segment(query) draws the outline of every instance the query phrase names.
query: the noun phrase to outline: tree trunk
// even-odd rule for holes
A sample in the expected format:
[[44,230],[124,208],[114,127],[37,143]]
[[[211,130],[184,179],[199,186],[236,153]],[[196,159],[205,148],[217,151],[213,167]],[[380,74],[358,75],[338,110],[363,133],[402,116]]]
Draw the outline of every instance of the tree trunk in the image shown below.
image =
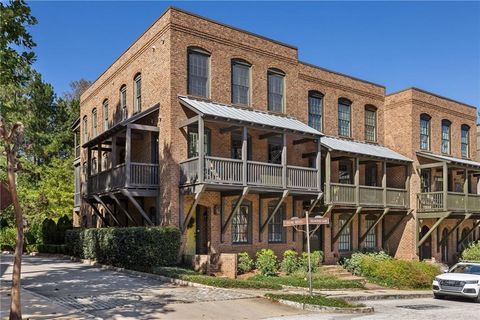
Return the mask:
[[10,313],[9,320],[22,320],[21,299],[20,295],[21,285],[20,283],[21,279],[21,267],[23,248],[24,237],[23,230],[23,222],[22,211],[19,202],[16,187],[15,166],[16,160],[14,154],[7,152],[7,168],[9,185],[12,201],[14,205],[16,226],[17,230],[16,235],[16,243],[13,268],[12,279],[11,298]]

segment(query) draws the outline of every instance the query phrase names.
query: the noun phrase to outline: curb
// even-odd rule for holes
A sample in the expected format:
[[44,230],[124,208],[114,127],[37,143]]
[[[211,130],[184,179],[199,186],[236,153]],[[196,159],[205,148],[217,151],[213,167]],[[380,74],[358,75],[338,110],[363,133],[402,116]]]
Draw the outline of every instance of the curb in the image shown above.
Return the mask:
[[359,301],[372,301],[381,300],[414,299],[429,298],[433,297],[433,294],[429,292],[429,293],[407,294],[382,294],[363,296],[341,296],[331,297],[334,298],[339,298],[348,301],[352,302]]
[[280,303],[294,308],[322,313],[330,313],[353,314],[367,314],[374,313],[374,308],[366,306],[366,307],[345,308],[333,307],[315,305],[302,303],[279,299],[273,299],[266,297],[266,299]]

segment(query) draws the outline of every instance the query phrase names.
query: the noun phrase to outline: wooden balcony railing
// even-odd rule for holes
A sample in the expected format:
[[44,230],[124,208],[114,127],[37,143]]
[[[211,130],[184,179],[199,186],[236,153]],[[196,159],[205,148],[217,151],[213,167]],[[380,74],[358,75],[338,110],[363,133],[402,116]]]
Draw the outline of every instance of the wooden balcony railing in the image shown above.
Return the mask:
[[332,203],[338,204],[355,205],[356,203],[356,197],[355,195],[356,191],[356,187],[357,186],[348,184],[330,183],[330,187],[331,189],[330,194]]
[[287,166],[287,186],[289,187],[303,189],[310,189],[314,190],[318,189],[317,172],[316,168],[309,168],[294,166]]
[[247,170],[247,183],[253,185],[263,186],[282,187],[282,165],[252,161],[248,161]]
[[386,202],[387,206],[392,207],[409,207],[409,204],[408,191],[404,189],[387,188],[386,198],[387,196]]
[[383,200],[383,188],[379,187],[365,186],[360,186],[359,189],[359,203],[360,205],[369,206],[383,206],[384,201]]
[[243,164],[242,160],[220,158],[216,157],[206,156],[205,159],[205,175],[204,180],[207,182],[216,182],[230,184],[235,184],[242,183],[243,175]]
[[353,206],[355,205],[371,207],[384,207],[409,208],[408,191],[404,189],[386,188],[385,193],[383,187],[363,186],[358,186],[358,200],[357,197],[357,187],[353,184],[330,183],[330,199],[326,199],[327,203],[342,205],[349,205]]
[[444,199],[445,197],[444,192],[440,191],[441,192],[426,192],[417,194],[418,202],[418,210],[422,212],[440,211],[444,210],[460,212],[480,212],[480,195],[476,194],[468,194],[456,192],[447,192],[446,205],[445,207]]

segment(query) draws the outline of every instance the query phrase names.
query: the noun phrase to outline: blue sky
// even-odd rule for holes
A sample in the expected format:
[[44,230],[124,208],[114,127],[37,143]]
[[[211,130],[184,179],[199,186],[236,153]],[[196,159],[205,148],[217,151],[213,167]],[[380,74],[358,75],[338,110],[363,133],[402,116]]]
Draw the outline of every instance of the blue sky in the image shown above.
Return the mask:
[[296,46],[301,60],[387,86],[387,92],[393,92],[407,87],[414,86],[480,107],[480,2],[262,2],[121,2],[29,2],[33,14],[40,22],[30,30],[38,46],[36,67],[43,75],[45,80],[53,84],[58,93],[66,92],[70,81],[82,78],[93,80],[121,54],[170,4],[216,20]]

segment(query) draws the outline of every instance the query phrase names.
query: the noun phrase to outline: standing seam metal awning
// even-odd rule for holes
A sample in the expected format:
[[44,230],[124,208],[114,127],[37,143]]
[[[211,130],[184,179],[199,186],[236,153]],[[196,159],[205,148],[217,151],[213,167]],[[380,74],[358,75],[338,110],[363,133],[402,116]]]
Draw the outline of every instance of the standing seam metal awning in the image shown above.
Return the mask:
[[379,145],[362,142],[343,139],[327,136],[320,138],[322,146],[332,150],[356,154],[372,157],[392,160],[406,162],[413,162],[412,160],[386,147]]
[[444,155],[434,154],[434,153],[418,151],[417,156],[423,157],[428,159],[441,161],[444,162],[455,164],[464,167],[468,167],[480,170],[480,163],[475,161],[448,156]]
[[322,133],[294,118],[286,116],[277,115],[263,111],[238,107],[206,101],[191,98],[184,96],[179,96],[178,98],[181,104],[203,117],[210,117],[237,121],[241,123],[263,126],[267,126],[276,129],[282,129],[303,134],[307,134],[315,136],[322,136]]

